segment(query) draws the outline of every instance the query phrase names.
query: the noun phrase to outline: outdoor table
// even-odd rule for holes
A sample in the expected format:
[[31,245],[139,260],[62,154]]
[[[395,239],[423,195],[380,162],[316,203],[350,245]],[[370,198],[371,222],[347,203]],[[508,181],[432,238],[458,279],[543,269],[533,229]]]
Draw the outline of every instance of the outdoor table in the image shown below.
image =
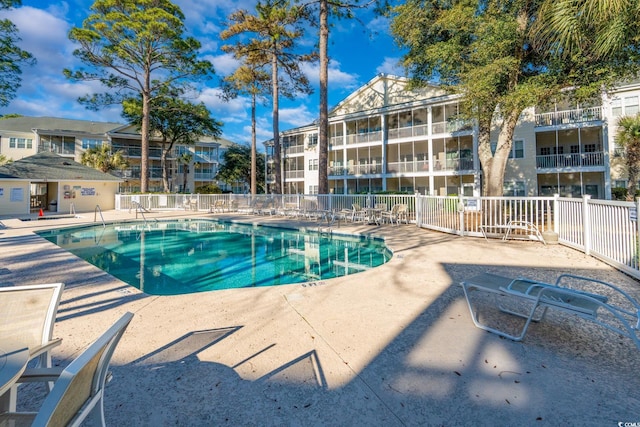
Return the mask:
[[24,371],[29,360],[29,349],[21,343],[16,341],[4,340],[0,342],[0,413],[8,411],[15,411],[16,407],[16,388],[13,387]]

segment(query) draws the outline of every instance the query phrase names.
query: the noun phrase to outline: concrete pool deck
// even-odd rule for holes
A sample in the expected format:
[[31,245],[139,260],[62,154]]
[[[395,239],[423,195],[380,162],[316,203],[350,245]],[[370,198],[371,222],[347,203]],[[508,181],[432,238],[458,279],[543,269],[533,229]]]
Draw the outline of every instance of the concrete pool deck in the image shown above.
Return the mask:
[[[56,362],[65,365],[126,311],[136,314],[112,358],[113,380],[106,386],[105,416],[109,426],[270,426],[291,425],[295,426],[534,425],[616,425],[620,422],[640,422],[640,353],[633,343],[587,321],[551,314],[547,321],[531,326],[523,342],[513,342],[474,327],[459,282],[482,271],[552,281],[562,272],[572,272],[616,283],[640,300],[640,283],[597,260],[561,245],[462,237],[421,230],[409,224],[395,227],[342,224],[339,230],[382,236],[395,254],[389,264],[355,275],[308,284],[226,290],[178,296],[153,296],[142,293],[32,233],[36,231],[94,221],[92,213],[73,218],[32,221],[0,218],[0,286],[58,282],[66,283],[53,335],[64,339],[54,352]],[[151,212],[146,218],[197,217],[292,225],[290,219],[190,212]],[[19,409],[36,409],[45,388],[39,385],[26,385],[19,388]],[[111,211],[103,213],[107,221],[134,219],[134,213]]]

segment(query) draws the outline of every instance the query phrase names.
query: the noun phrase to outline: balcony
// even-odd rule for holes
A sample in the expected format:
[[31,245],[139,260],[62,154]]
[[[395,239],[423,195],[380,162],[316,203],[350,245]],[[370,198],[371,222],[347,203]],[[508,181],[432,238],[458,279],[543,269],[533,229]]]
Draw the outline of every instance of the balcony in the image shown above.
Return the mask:
[[473,126],[472,121],[465,119],[453,118],[444,122],[432,123],[432,134],[451,133],[462,131],[468,131],[472,130]]
[[375,131],[367,132],[363,132],[356,134],[347,134],[346,144],[350,144],[366,143],[375,142],[382,142],[382,131],[377,130]]
[[194,173],[194,180],[201,181],[207,181],[214,180],[216,174],[212,172],[198,172]]
[[342,146],[344,142],[344,139],[342,135],[338,135],[340,136],[334,136],[330,137],[329,141],[329,145],[330,147],[337,146]]
[[[112,149],[114,152],[120,150],[127,157],[141,157],[141,147],[137,146],[119,145],[113,145]],[[157,148],[149,147],[149,158],[161,158],[162,152],[162,148]],[[171,155],[169,154],[168,158],[171,158]]]
[[297,179],[304,178],[304,170],[288,170],[286,171],[285,172],[285,178],[288,179]]
[[571,154],[541,155],[536,157],[536,168],[541,169],[575,168],[586,167],[593,167],[604,166],[604,152],[599,152],[579,153]]
[[558,125],[583,123],[603,120],[602,106],[594,107],[579,109],[559,111],[539,114],[535,114],[535,127],[546,126],[554,126]]
[[285,156],[286,155],[303,153],[304,151],[304,146],[302,145],[294,145],[292,146],[286,146],[283,151]]
[[415,161],[399,162],[391,162],[388,164],[387,173],[405,173],[424,172],[428,172],[429,168],[429,162],[426,160]]
[[58,144],[51,144],[46,142],[39,144],[38,149],[38,153],[43,152],[50,152],[55,153],[59,155],[66,156],[75,156],[75,143],[66,143],[62,145]]

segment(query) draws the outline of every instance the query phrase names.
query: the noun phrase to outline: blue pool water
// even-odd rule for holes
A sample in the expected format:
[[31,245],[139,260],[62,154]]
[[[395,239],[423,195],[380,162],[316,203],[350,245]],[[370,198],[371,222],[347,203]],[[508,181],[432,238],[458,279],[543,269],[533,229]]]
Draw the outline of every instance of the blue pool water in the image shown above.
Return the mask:
[[383,264],[391,258],[391,253],[380,239],[320,234],[316,232],[304,232],[271,227],[243,225],[206,220],[177,220],[144,224],[136,222],[69,228],[39,232],[41,236],[123,281],[151,295],[174,295],[232,288],[267,286],[317,281],[357,273]]

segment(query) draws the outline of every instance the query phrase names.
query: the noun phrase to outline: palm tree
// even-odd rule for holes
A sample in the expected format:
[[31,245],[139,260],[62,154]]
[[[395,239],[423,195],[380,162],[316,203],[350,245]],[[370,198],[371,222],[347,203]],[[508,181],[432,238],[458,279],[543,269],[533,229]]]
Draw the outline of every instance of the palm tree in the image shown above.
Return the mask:
[[585,60],[598,61],[607,58],[615,57],[629,50],[635,51],[638,47],[638,37],[640,33],[640,23],[637,18],[640,14],[640,3],[636,0],[545,0],[541,7],[536,23],[533,27],[533,32],[538,46],[564,59],[581,57]]
[[189,166],[193,158],[193,156],[187,152],[183,152],[177,159],[179,164],[183,165],[183,190],[186,194],[187,188],[189,169]]
[[115,170],[123,170],[129,166],[128,162],[125,158],[121,150],[112,152],[110,145],[105,144],[98,146],[92,147],[83,152],[81,158],[81,163],[99,170],[105,173],[108,173]]
[[0,165],[5,165],[3,164],[11,163],[12,161],[12,159],[8,158],[3,154],[0,154]]
[[629,116],[621,117],[618,122],[618,128],[616,134],[616,142],[620,147],[624,148],[625,154],[625,161],[628,172],[627,201],[633,201],[635,197],[638,180],[640,177],[640,115],[635,116]]

